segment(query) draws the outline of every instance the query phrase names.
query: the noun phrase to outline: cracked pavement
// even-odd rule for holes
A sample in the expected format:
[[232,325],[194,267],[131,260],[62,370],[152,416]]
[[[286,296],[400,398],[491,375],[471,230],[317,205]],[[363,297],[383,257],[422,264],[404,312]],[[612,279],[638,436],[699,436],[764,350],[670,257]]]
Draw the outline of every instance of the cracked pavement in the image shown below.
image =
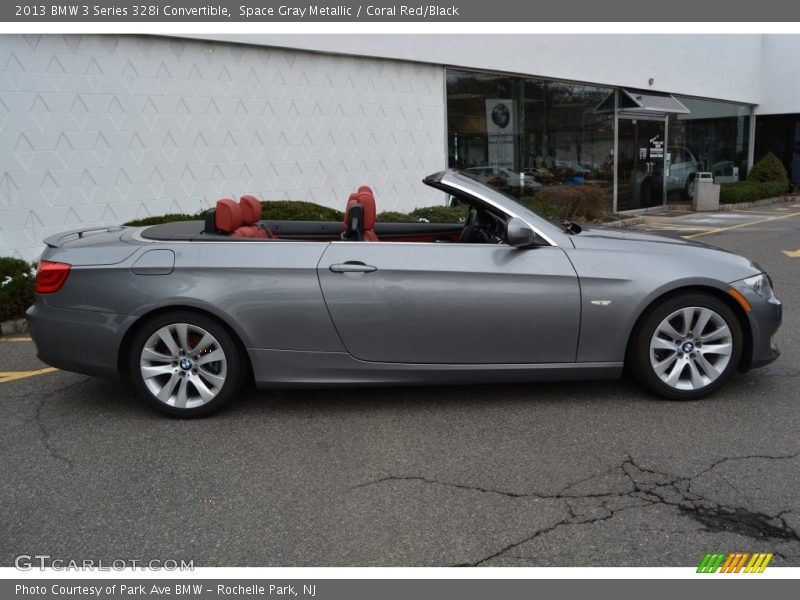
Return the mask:
[[[628,381],[487,386],[260,392],[245,390],[236,404],[214,418],[187,422],[166,419],[148,410],[124,384],[60,372],[0,384],[0,566],[11,566],[16,555],[40,553],[63,558],[194,559],[197,566],[695,566],[708,551],[775,552],[771,566],[800,566],[800,378],[800,321],[794,309],[800,299],[796,260],[781,253],[797,246],[799,219],[785,219],[699,238],[753,258],[770,272],[786,308],[784,325],[777,339],[784,355],[774,365],[737,377],[719,393],[705,401],[681,403],[656,400]],[[0,343],[0,370],[40,369],[30,343]]]
[[[561,527],[574,527],[606,521],[629,509],[660,505],[671,507],[704,526],[709,532],[728,532],[762,541],[774,542],[782,547],[787,544],[787,553],[797,552],[791,544],[800,544],[800,535],[785,519],[795,512],[785,509],[776,514],[758,512],[733,504],[724,504],[699,494],[696,490],[696,481],[712,472],[720,465],[731,462],[755,460],[771,461],[778,460],[794,461],[791,467],[796,473],[800,463],[800,452],[786,456],[750,456],[724,457],[693,476],[677,476],[640,466],[630,455],[619,465],[604,472],[569,484],[557,493],[516,492],[500,489],[491,489],[412,476],[387,476],[354,487],[359,488],[391,482],[399,482],[435,485],[514,498],[532,498],[545,501],[558,501],[564,513],[564,518],[475,561],[454,565],[459,566],[478,566],[497,559],[536,560],[535,551],[530,542]],[[772,549],[779,557],[786,558],[782,551]],[[533,550],[535,555],[526,555]]]

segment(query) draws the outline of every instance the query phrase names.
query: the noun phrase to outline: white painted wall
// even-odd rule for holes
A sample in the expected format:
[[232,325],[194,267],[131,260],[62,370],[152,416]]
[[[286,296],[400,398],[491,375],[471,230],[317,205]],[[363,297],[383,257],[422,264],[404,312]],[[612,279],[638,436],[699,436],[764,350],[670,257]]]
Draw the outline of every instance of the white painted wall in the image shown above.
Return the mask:
[[[366,35],[265,35],[203,36],[249,43],[308,49],[315,51],[374,56],[533,75],[619,86],[624,86],[755,104],[761,103],[761,35],[685,35],[673,34],[651,35],[576,34],[540,35],[447,35],[440,34]],[[652,87],[647,84],[651,77],[656,81]]]
[[761,60],[761,84],[764,92],[760,105],[756,110],[756,114],[773,114],[800,113],[800,67],[798,61],[800,57],[800,35],[764,35]]
[[341,208],[350,190],[363,182],[375,186],[380,210],[407,209],[436,202],[440,197],[420,183],[422,177],[446,166],[443,64],[628,87],[648,88],[648,78],[654,78],[653,90],[755,104],[759,113],[800,113],[800,79],[795,57],[800,56],[800,36],[762,35],[432,35],[238,35],[192,36],[196,39],[131,36],[0,36],[0,255],[17,255],[31,260],[40,252],[42,237],[70,228],[118,223],[138,217],[174,211],[193,212],[210,206],[220,197],[254,193],[264,198],[306,199]]
[[172,212],[193,212],[212,206],[217,199],[250,193],[265,199],[304,199],[343,209],[349,193],[365,182],[375,188],[379,210],[406,209],[441,202],[442,194],[421,184],[421,178],[446,166],[443,68],[384,59],[345,57],[216,42],[137,36],[4,36],[0,37],[0,254],[35,259],[41,251],[43,237],[70,228],[116,224],[135,218]]

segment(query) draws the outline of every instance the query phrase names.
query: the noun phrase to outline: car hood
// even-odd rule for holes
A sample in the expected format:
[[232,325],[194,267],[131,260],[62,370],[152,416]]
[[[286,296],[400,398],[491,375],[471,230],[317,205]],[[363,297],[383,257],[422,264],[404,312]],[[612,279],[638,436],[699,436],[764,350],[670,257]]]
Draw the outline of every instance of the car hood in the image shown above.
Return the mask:
[[[710,248],[714,247],[703,243],[678,237],[669,236],[661,234],[644,232],[618,227],[586,226],[581,225],[582,230],[581,233],[571,238],[576,244],[577,248],[580,241],[583,248],[583,242],[591,243],[597,240],[609,240],[629,242],[645,242]],[[714,249],[724,252],[725,251],[715,248]]]
[[[646,262],[653,267],[670,264],[676,267],[675,276],[686,274],[715,274],[720,280],[730,282],[764,272],[760,266],[747,258],[701,242],[670,236],[614,227],[584,226],[581,233],[570,237],[575,249],[581,251],[587,250],[599,256],[605,252],[622,253],[625,258],[618,258],[624,262],[636,256],[647,257]],[[605,260],[616,260],[609,256]]]

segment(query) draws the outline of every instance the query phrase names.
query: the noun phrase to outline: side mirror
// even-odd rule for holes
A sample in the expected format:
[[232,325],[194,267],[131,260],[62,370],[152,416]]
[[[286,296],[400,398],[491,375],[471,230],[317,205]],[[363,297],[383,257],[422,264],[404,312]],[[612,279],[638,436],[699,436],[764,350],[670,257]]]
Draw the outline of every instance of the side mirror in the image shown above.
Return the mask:
[[522,248],[534,245],[536,241],[536,234],[532,228],[524,221],[520,218],[514,217],[509,220],[506,224],[505,235],[507,243],[513,247]]

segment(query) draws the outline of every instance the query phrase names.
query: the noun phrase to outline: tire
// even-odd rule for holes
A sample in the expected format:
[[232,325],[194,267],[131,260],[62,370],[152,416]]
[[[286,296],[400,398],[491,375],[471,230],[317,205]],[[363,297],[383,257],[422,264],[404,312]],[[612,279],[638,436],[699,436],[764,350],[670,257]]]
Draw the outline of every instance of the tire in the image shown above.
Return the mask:
[[156,316],[144,323],[132,338],[128,366],[128,375],[135,389],[151,407],[171,417],[194,418],[207,416],[217,411],[230,402],[238,393],[246,372],[243,353],[236,339],[217,321],[202,314],[191,311],[173,311]]
[[691,202],[694,198],[694,182],[696,176],[692,175],[687,178],[683,191],[683,196],[686,201]]
[[[696,400],[714,393],[728,381],[740,362],[744,337],[739,320],[729,306],[714,296],[702,293],[685,293],[667,298],[649,309],[635,329],[629,352],[628,361],[633,375],[643,386],[658,396],[670,400]],[[690,321],[690,328],[685,327],[685,321]]]

